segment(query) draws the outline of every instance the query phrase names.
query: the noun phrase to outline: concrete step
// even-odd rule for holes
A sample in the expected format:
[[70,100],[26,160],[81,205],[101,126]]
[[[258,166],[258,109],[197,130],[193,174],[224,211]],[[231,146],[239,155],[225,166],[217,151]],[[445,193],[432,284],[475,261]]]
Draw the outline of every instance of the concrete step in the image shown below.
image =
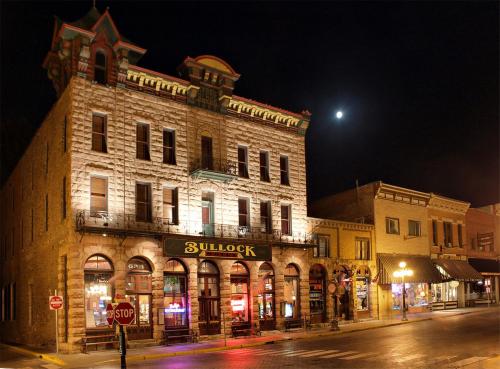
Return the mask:
[[136,340],[128,341],[128,348],[131,349],[141,348],[157,346],[159,344],[153,339],[143,339],[141,340]]

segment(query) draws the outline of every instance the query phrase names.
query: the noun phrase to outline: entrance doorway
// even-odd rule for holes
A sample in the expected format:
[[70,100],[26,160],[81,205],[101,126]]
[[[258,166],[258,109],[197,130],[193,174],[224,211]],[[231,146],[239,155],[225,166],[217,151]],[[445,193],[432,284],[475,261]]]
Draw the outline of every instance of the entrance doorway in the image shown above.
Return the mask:
[[209,335],[220,334],[221,329],[219,284],[220,282],[219,271],[216,265],[208,261],[203,261],[199,264],[198,271],[198,290],[199,312],[198,323],[199,325],[200,335]]
[[142,339],[147,339],[152,338],[152,282],[151,284],[152,269],[147,261],[138,257],[134,257],[128,261],[128,268],[126,288],[126,299],[134,306],[136,313],[136,318],[127,329],[129,339],[133,340]]
[[202,227],[203,235],[208,236],[214,236],[214,194],[211,192],[202,192]]
[[326,272],[323,266],[319,264],[314,264],[310,269],[309,275],[310,297],[310,307],[311,323],[322,323],[326,321]]
[[265,262],[260,266],[258,274],[259,280],[258,299],[258,303],[259,325],[261,330],[272,330],[276,329],[275,304],[275,294],[274,281],[275,283],[274,271],[272,267],[269,263]]

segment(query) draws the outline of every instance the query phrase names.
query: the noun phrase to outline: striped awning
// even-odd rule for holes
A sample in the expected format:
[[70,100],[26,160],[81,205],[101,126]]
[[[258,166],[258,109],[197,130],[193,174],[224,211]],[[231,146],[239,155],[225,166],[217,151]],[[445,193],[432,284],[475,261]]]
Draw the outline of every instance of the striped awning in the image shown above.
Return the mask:
[[377,254],[378,258],[377,259],[379,273],[379,284],[401,283],[401,278],[395,277],[394,272],[400,269],[399,264],[402,261],[406,262],[406,269],[409,269],[413,271],[413,275],[405,277],[405,282],[410,283],[438,283],[443,281],[442,276],[428,256],[391,254]]
[[466,261],[459,260],[441,259],[436,259],[432,261],[444,270],[447,274],[442,275],[444,280],[471,281],[479,281],[483,279],[482,275],[476,270]]

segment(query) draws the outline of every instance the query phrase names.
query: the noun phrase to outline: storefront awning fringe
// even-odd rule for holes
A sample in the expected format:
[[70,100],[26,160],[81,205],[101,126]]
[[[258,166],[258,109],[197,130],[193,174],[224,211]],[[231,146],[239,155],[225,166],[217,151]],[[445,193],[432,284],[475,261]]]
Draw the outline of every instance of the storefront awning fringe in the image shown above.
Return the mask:
[[394,272],[400,269],[399,264],[402,261],[406,262],[406,268],[413,271],[413,275],[405,277],[405,282],[410,283],[438,283],[443,281],[441,274],[439,272],[428,256],[414,255],[386,254],[377,254],[378,268],[380,275],[379,280],[379,284],[401,283],[401,278],[394,277]]
[[449,274],[450,278],[445,278],[443,275],[443,279],[462,281],[479,281],[483,279],[482,275],[469,264],[468,262],[460,260],[444,259],[436,259],[432,261],[437,265],[441,267]]

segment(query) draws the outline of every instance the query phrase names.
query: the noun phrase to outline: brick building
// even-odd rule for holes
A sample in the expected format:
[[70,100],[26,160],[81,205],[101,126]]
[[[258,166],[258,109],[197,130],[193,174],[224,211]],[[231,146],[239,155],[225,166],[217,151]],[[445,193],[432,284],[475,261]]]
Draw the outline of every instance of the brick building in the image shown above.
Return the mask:
[[[202,339],[220,335],[224,329],[279,329],[305,319],[321,325],[334,315],[326,286],[336,273],[334,264],[319,257],[330,243],[328,233],[320,241],[316,234],[317,220],[307,221],[304,137],[311,117],[307,111],[297,114],[234,95],[233,90],[240,76],[227,62],[210,55],[184,59],[179,68],[180,79],[136,66],[145,50],[122,37],[107,10],[102,14],[95,8],[80,20],[70,23],[56,19],[51,49],[43,63],[59,97],[2,190],[1,259],[1,340],[37,345],[55,345],[55,316],[46,303],[49,294],[56,291],[66,300],[57,320],[59,349],[65,353],[79,350],[85,337],[113,334],[105,320],[105,306],[112,301],[128,300],[136,306],[137,319],[127,330],[129,340],[161,341],[167,332],[179,334],[199,334]],[[342,225],[335,238],[347,228],[349,242],[354,246],[356,232],[372,242],[371,226]],[[372,273],[358,267],[355,272],[364,278]],[[369,305],[373,316],[375,295]],[[354,272],[344,270],[344,279]]]
[[469,263],[483,275],[484,279],[474,284],[469,285],[466,292],[468,301],[475,304],[479,302],[489,301],[498,303],[500,299],[500,204],[494,204],[479,208],[469,208],[466,214],[467,234],[467,242],[466,246]]

